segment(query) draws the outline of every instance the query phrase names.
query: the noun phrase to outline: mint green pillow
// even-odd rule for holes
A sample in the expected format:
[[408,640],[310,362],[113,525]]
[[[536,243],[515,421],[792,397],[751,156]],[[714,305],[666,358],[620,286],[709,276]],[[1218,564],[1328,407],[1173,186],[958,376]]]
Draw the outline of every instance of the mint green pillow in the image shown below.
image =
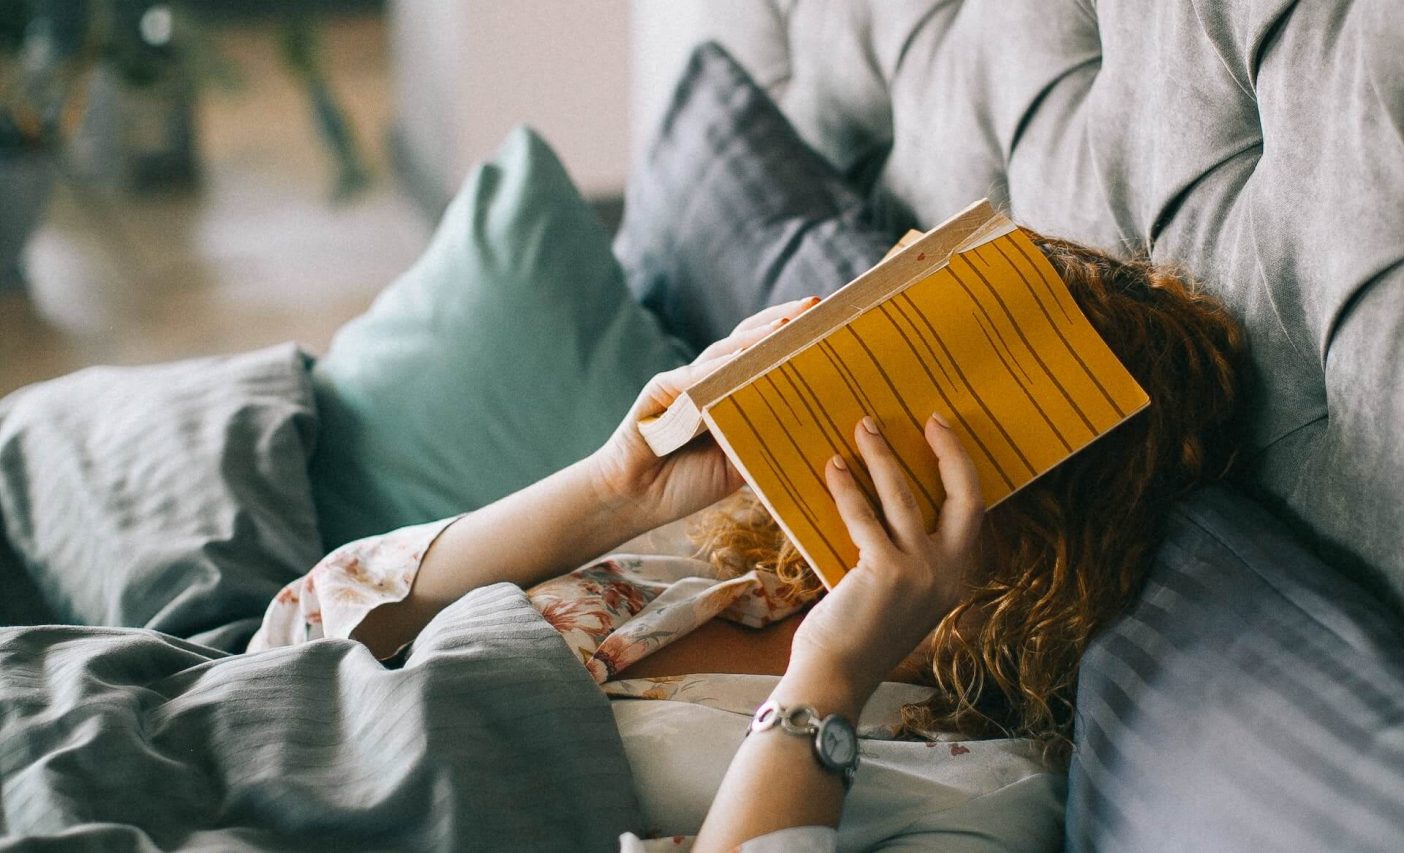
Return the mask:
[[479,507],[539,479],[592,452],[609,436],[650,376],[683,363],[685,351],[629,293],[606,232],[546,143],[529,128],[512,131],[493,160],[478,167],[449,207],[423,257],[379,296],[368,311],[342,328],[312,373],[322,427],[311,465],[312,484],[325,546]]

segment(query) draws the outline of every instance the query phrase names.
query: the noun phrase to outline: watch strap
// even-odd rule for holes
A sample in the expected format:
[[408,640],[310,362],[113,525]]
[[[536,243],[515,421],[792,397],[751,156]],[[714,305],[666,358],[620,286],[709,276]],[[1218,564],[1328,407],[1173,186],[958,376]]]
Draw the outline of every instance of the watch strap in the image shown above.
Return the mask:
[[[854,726],[847,718],[836,714],[821,719],[813,706],[801,705],[787,707],[774,700],[768,700],[759,707],[753,717],[746,735],[778,728],[789,734],[806,737],[810,742],[812,751],[820,766],[827,770],[839,773],[846,791],[852,787],[859,760]],[[836,724],[845,727],[854,739],[854,753],[848,762],[838,762],[828,754],[821,738],[821,730],[827,726]]]

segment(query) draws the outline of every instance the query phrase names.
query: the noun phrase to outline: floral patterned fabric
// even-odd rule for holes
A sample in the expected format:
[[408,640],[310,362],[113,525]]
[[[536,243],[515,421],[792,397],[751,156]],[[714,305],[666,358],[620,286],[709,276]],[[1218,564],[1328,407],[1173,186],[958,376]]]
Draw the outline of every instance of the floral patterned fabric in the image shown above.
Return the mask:
[[[757,628],[791,615],[799,608],[780,599],[773,576],[753,572],[729,579],[718,578],[708,561],[697,558],[685,535],[686,519],[622,545],[626,553],[609,556],[528,590],[528,597],[610,697],[648,823],[642,839],[629,833],[619,839],[623,853],[687,852],[754,711],[779,681],[776,676],[701,674],[611,680],[615,674],[716,617]],[[1044,767],[1033,744],[1019,740],[964,741],[950,734],[930,733],[924,741],[897,738],[901,706],[927,698],[930,688],[884,681],[865,708],[856,728],[864,744],[858,780],[846,801],[841,828],[795,827],[749,841],[739,849],[745,853],[791,850],[827,851],[943,848],[954,840],[980,838],[983,842],[963,849],[1055,849],[1061,835],[1062,775]],[[326,638],[347,638],[371,609],[406,597],[426,551],[456,517],[410,527],[343,545],[277,595],[249,647],[250,651]]]
[[800,607],[781,600],[775,576],[752,571],[733,579],[716,579],[709,562],[685,557],[616,555],[529,589],[528,599],[560,633],[600,685],[631,665],[716,617],[753,627],[761,627],[795,613]]
[[[562,636],[593,677],[601,685],[622,670],[716,617],[752,627],[761,627],[794,614],[800,605],[784,601],[774,575],[752,572],[730,579],[718,579],[709,562],[691,557],[659,554],[618,555],[608,557],[536,586],[526,593],[533,605]],[[370,611],[408,596],[424,554],[439,535],[461,515],[351,542],[333,551],[309,572],[280,591],[266,612],[263,623],[249,644],[249,652],[323,638],[347,638]]]
[[390,533],[351,542],[331,552],[305,575],[284,587],[269,606],[259,629],[250,641],[247,651],[251,652],[324,638],[347,639],[355,628],[375,607],[402,600],[409,592],[423,556],[440,533],[461,516],[456,516],[428,523],[401,528]]
[[[735,853],[831,853],[838,850],[837,832],[832,828],[820,826],[790,828],[749,840],[736,849]],[[625,833],[620,839],[620,853],[654,853],[658,851],[670,851],[674,853],[688,853],[692,848],[695,836],[675,835],[665,839],[649,840],[641,839],[631,833]]]
[[[602,687],[610,699],[641,699],[685,702],[739,715],[748,720],[758,707],[767,700],[776,683],[777,677],[745,674],[705,673],[699,674],[639,677],[607,682]],[[885,681],[866,705],[856,728],[860,738],[866,740],[894,740],[901,737],[901,707],[927,699],[933,690],[929,687]],[[961,736],[946,732],[924,732],[925,739],[930,742],[958,741]]]
[[[969,740],[949,732],[920,740],[895,736],[902,706],[930,697],[930,687],[883,681],[867,702],[857,723],[861,760],[854,786],[845,799],[839,828],[793,827],[747,842],[740,851],[939,851],[1060,850],[1063,774],[1043,764],[1038,744],[1022,739]],[[775,689],[779,676],[735,674],[697,674],[612,681],[604,685],[632,774],[644,824],[634,837],[621,837],[620,848],[627,853],[690,850],[741,743],[756,705]]]

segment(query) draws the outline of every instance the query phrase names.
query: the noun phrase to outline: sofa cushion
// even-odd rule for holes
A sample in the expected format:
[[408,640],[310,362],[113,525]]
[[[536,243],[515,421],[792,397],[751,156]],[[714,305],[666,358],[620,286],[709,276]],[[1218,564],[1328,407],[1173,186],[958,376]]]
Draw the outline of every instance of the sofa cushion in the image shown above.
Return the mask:
[[518,128],[507,139],[493,160],[476,168],[446,212],[427,250],[411,269],[389,286],[366,313],[342,327],[313,373],[323,433],[312,467],[313,487],[328,548],[356,538],[473,509],[542,478],[596,449],[618,424],[649,377],[683,363],[682,350],[630,296],[603,227],[546,143],[530,130]]
[[694,52],[647,156],[629,180],[624,219],[614,248],[628,275],[630,290],[696,351],[728,333],[741,320],[768,305],[836,290],[878,262],[898,236],[893,230],[877,226],[866,203],[825,159],[805,145],[773,102],[721,47],[708,43]]
[[259,624],[266,605],[283,585],[309,569],[321,554],[306,468],[316,430],[306,357],[288,344],[236,356],[205,358],[145,367],[97,367],[17,391],[0,404],[0,521],[16,560],[7,559],[0,546],[0,573],[8,595],[1,610],[7,623],[33,623],[44,619],[88,625],[146,627],[232,651],[240,651]]
[[1404,632],[1381,602],[1316,559],[1277,521],[1255,504],[1221,487],[1201,491],[1176,513],[1145,590],[1132,610],[1093,643],[1082,663],[1078,697],[1078,747],[1071,769],[1067,832],[1071,850],[1397,850],[1404,833]]

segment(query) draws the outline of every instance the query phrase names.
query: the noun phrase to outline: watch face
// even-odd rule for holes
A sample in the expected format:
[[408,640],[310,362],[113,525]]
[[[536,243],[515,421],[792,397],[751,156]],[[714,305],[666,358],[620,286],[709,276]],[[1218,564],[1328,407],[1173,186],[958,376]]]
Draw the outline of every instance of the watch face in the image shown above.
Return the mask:
[[837,769],[846,767],[852,764],[857,756],[857,740],[855,731],[847,721],[840,718],[830,717],[823,721],[817,735],[819,752],[826,764]]

